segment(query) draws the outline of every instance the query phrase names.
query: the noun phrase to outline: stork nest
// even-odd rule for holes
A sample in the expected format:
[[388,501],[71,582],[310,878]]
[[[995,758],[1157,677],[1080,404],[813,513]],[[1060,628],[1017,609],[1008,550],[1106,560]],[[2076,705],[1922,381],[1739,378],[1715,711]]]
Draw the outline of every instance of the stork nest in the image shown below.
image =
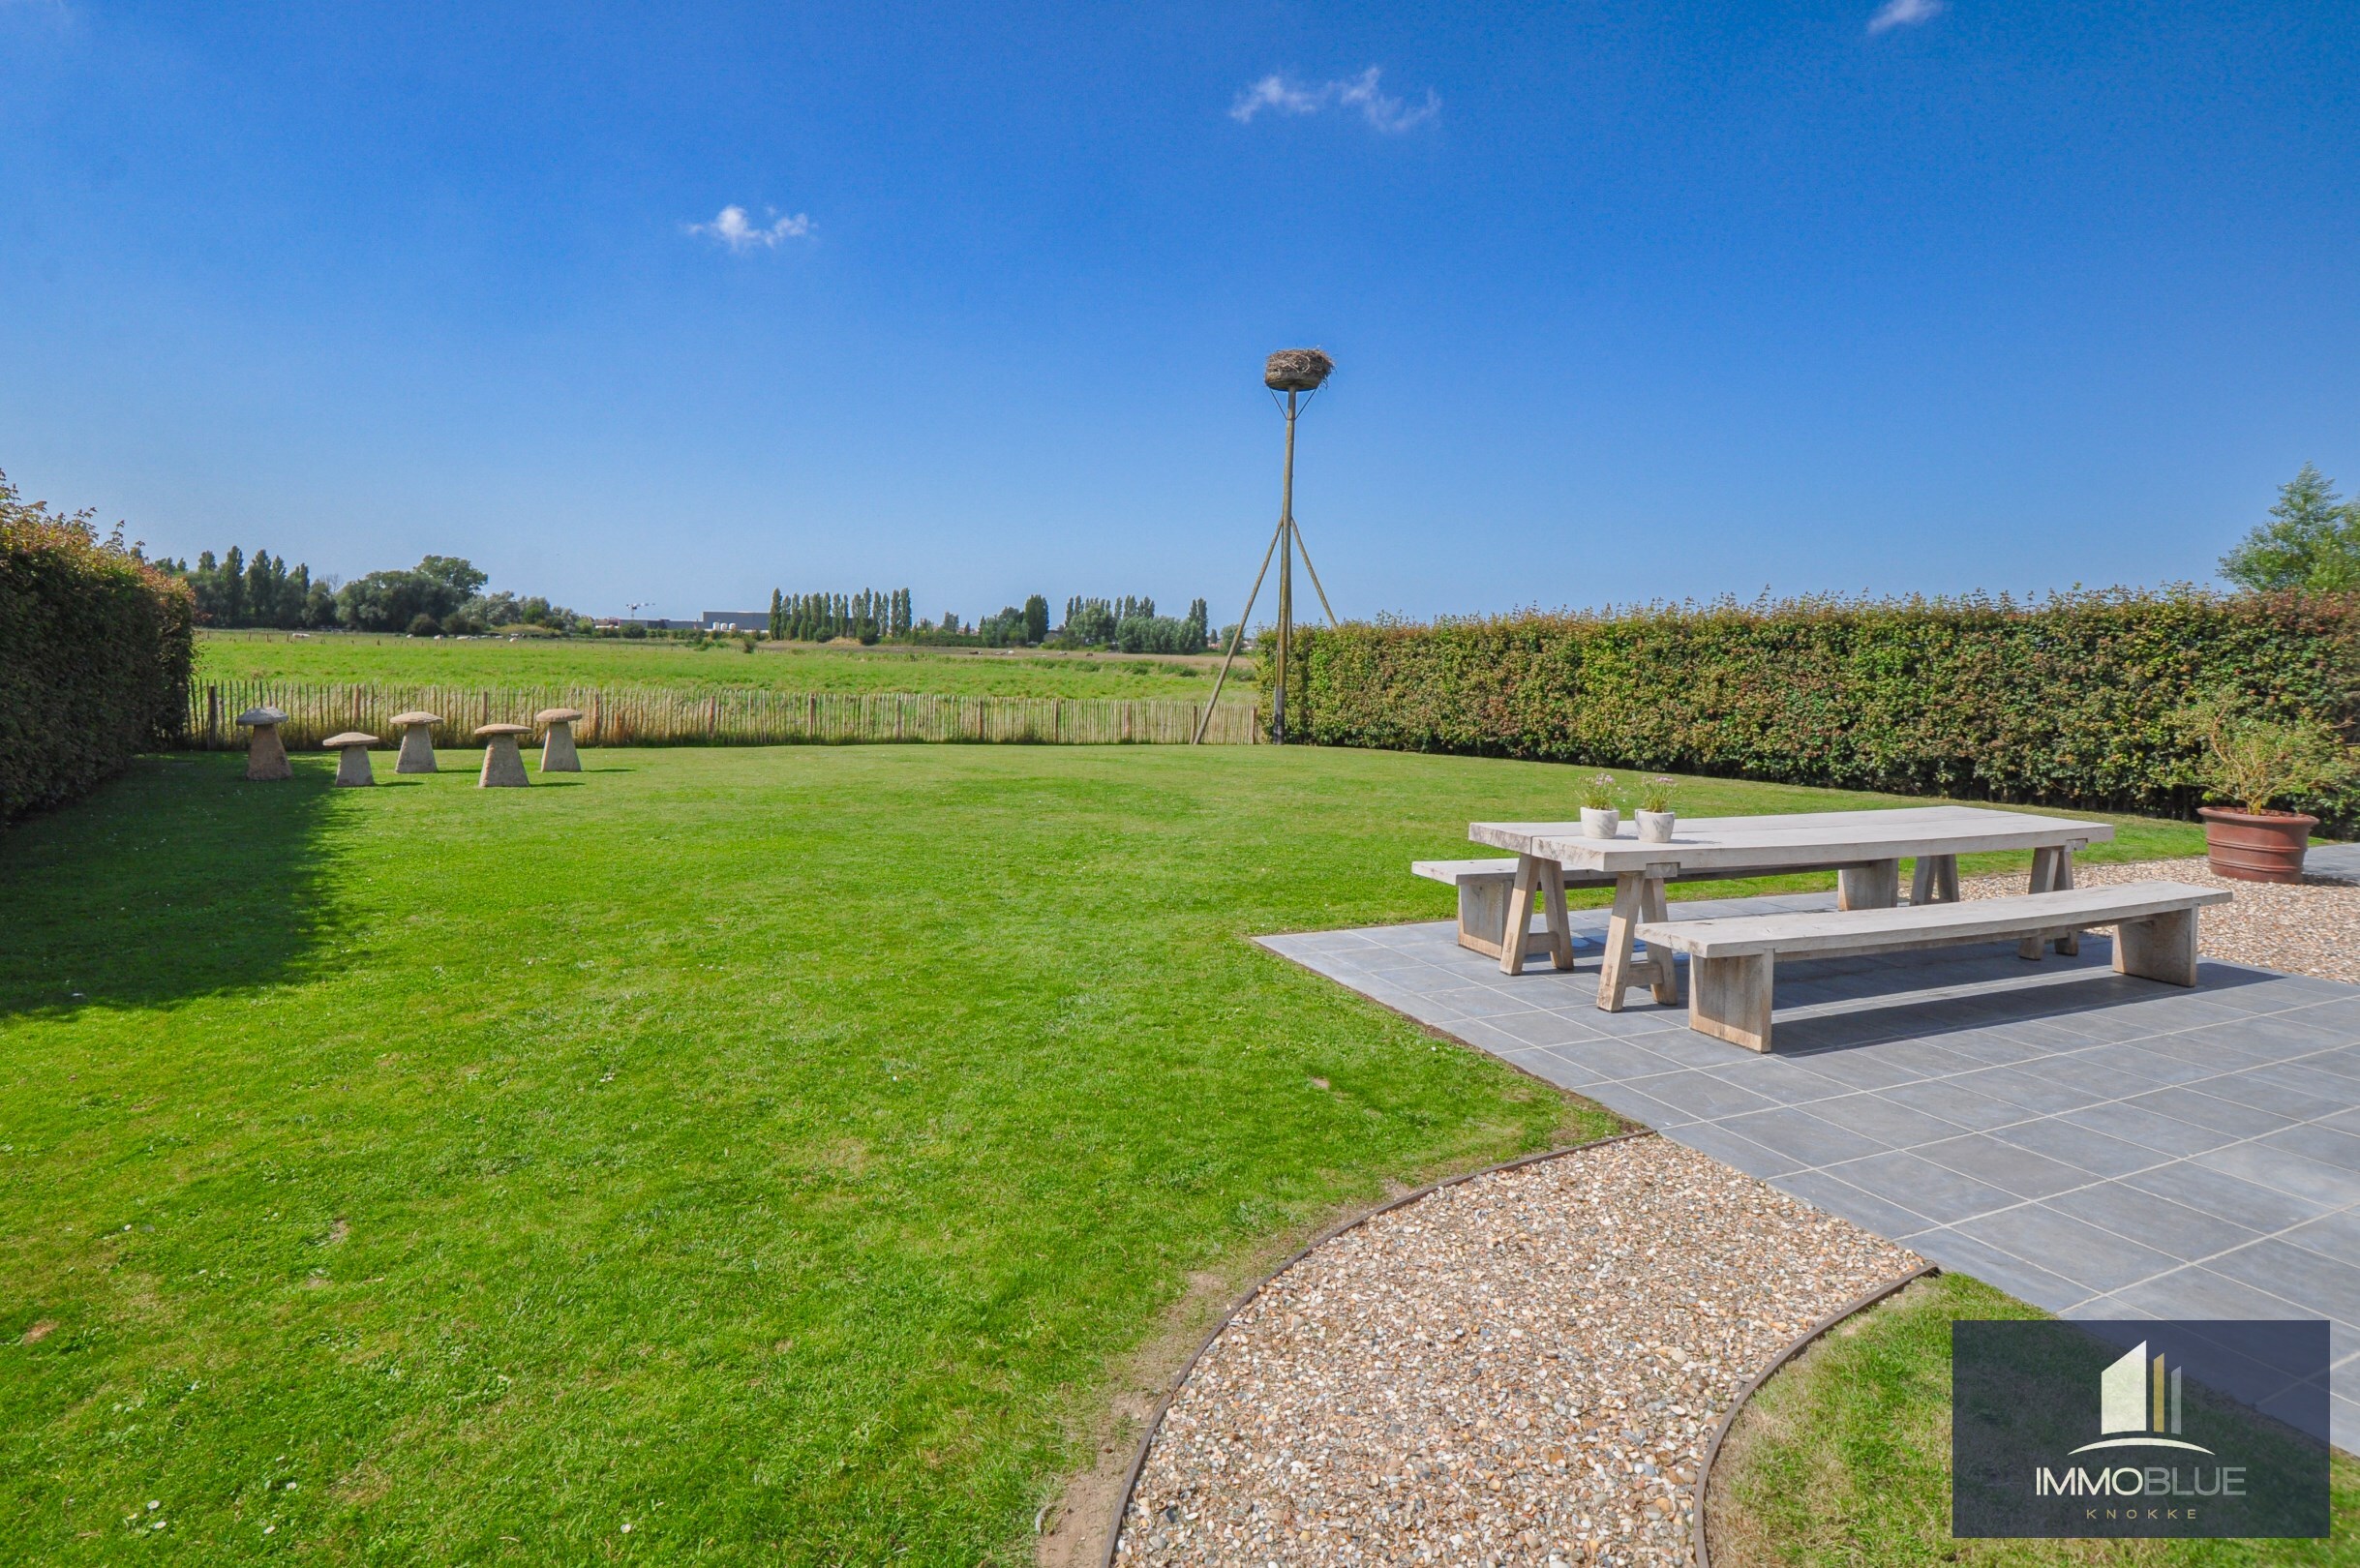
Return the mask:
[[1273,390],[1297,392],[1316,390],[1334,371],[1334,360],[1317,348],[1280,349],[1268,357],[1265,369],[1265,385]]

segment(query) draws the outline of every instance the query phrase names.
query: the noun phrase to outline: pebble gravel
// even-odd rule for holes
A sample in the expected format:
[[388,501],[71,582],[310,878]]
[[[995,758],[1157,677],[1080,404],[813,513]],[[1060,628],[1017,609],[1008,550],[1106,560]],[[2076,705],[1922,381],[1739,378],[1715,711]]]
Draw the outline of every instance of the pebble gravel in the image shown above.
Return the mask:
[[1647,1135],[1480,1177],[1382,1215],[1326,1243],[1275,1278],[1223,1331],[1188,1376],[1155,1439],[1122,1528],[1117,1561],[1129,1568],[1187,1564],[1679,1564],[1692,1561],[1691,1509],[1702,1446],[1740,1389],[1809,1324],[1920,1265],[1916,1255],[1702,1155]]
[[[2360,985],[2360,882],[2313,876],[2298,884],[2268,884],[2224,879],[2212,872],[2202,858],[2103,864],[2076,862],[2073,873],[2077,886],[2096,886],[2158,879],[2226,889],[2236,895],[2230,904],[2203,909],[2198,918],[2199,950],[2203,956]],[[1972,898],[2022,893],[2026,879],[2020,874],[1972,877],[1962,880],[1961,897]]]

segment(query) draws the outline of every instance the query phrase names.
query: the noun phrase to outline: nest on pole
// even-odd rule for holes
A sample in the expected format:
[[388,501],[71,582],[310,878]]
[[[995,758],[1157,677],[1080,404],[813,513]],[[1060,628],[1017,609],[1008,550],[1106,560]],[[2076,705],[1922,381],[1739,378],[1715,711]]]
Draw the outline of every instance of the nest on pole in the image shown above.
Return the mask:
[[1318,348],[1292,348],[1280,350],[1269,355],[1265,368],[1265,385],[1275,391],[1303,392],[1316,390],[1334,371],[1334,361]]

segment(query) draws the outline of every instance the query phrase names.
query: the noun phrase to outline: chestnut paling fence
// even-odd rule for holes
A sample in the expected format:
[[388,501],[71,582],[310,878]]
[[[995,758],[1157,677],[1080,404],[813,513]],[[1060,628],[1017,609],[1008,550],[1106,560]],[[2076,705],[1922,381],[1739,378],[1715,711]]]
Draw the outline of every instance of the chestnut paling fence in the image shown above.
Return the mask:
[[[235,717],[254,707],[271,706],[288,714],[281,735],[289,748],[315,748],[330,735],[355,729],[393,742],[392,715],[414,710],[437,713],[444,721],[433,728],[437,746],[469,747],[475,726],[496,721],[529,723],[540,709],[574,708],[586,715],[573,729],[579,742],[590,745],[751,744],[893,742],[1188,743],[1205,705],[1183,700],[778,692],[756,687],[697,691],[652,686],[521,686],[501,688],[250,680],[197,684],[193,689],[179,745],[195,749],[235,748],[246,742]],[[1256,704],[1225,702],[1213,712],[1205,742],[1247,745],[1262,739]]]

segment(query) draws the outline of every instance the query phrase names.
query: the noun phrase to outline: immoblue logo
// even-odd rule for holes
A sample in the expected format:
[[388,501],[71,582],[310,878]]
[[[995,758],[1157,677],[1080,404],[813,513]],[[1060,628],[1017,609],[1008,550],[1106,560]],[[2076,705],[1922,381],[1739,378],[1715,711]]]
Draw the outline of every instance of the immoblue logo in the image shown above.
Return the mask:
[[2329,1532],[2328,1440],[2331,1372],[2328,1325],[2322,1320],[1957,1320],[1952,1327],[1952,1534],[1961,1537],[2180,1536],[2316,1539]]
[[2183,1367],[2166,1367],[2166,1357],[2160,1353],[2148,1358],[2148,1342],[2143,1341],[2101,1373],[2101,1439],[2072,1450],[2076,1455],[2099,1450],[2129,1448],[2165,1448],[2212,1455],[2213,1449],[2183,1439]]

